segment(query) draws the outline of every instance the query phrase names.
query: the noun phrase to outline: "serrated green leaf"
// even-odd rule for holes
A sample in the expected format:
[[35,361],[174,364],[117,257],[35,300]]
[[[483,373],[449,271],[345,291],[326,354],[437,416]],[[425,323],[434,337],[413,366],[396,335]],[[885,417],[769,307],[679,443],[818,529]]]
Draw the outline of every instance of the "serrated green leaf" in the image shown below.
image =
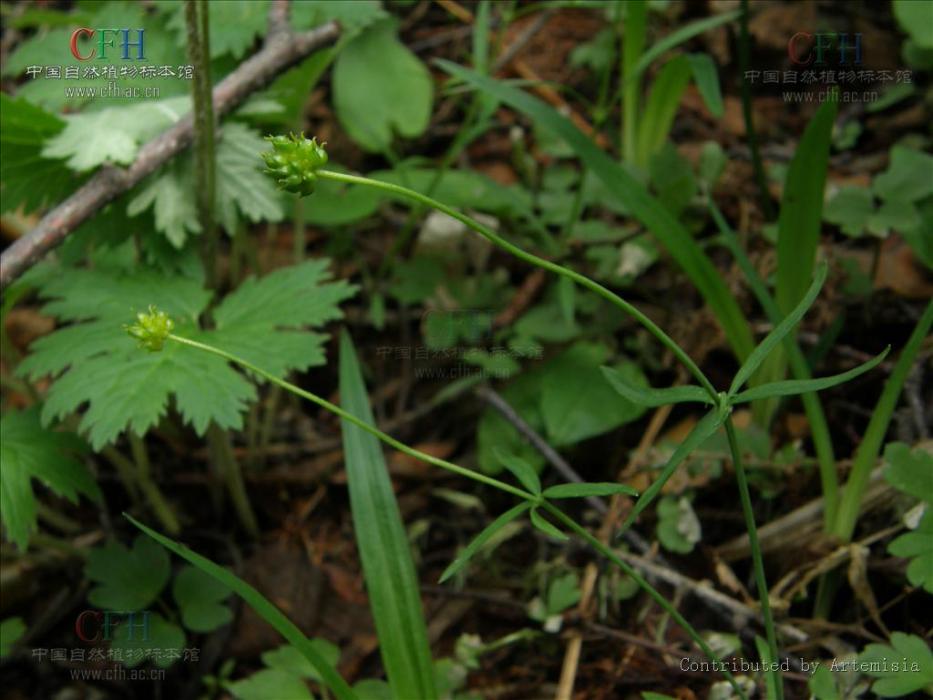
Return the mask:
[[300,2],[291,7],[290,18],[293,28],[301,30],[310,29],[332,20],[338,21],[344,34],[351,36],[368,25],[387,16],[380,0],[356,0],[350,3],[343,0],[317,0],[313,2]]
[[101,494],[96,484],[84,465],[74,458],[85,450],[83,443],[71,434],[45,430],[40,425],[38,407],[24,411],[10,411],[0,419],[0,515],[8,536],[20,550],[26,550],[30,534],[36,530],[36,502],[31,481],[36,478],[59,495],[77,503],[79,493],[94,500],[100,500]]
[[713,403],[712,399],[705,390],[697,386],[678,386],[659,389],[640,386],[629,382],[618,370],[604,365],[601,370],[606,379],[618,393],[634,404],[647,407],[656,407],[675,403],[694,402],[709,404]]
[[108,107],[95,112],[67,116],[64,131],[48,140],[42,151],[42,156],[46,158],[65,158],[67,166],[78,172],[88,171],[107,162],[124,165],[130,164],[135,158],[140,145],[181,119],[190,109],[190,99],[186,97],[177,97],[153,102],[147,101],[123,107]]
[[883,361],[891,349],[889,345],[885,350],[872,359],[848,371],[834,375],[812,379],[800,380],[784,380],[760,385],[739,393],[733,397],[732,402],[734,404],[765,398],[800,394],[819,391],[844,383],[872,369]]
[[[911,559],[907,569],[907,579],[912,585],[922,587],[929,593],[933,594],[933,506],[928,505],[925,513],[916,530],[903,534],[891,542],[888,547],[888,552],[895,556]],[[925,477],[928,482],[932,472],[928,472]]]
[[[383,152],[391,146],[394,134],[409,138],[419,136],[428,125],[433,99],[433,84],[427,68],[396,36],[396,23],[392,20],[384,20],[369,26],[343,48],[336,61],[332,78],[335,110],[341,125],[350,137],[367,151]],[[380,66],[378,71],[373,71],[373,66]]]
[[239,700],[268,700],[272,698],[279,700],[314,700],[313,696],[301,678],[281,669],[263,669],[241,680],[226,684],[225,687]]
[[914,449],[903,443],[895,442],[886,445],[884,452],[884,460],[887,465],[883,477],[893,486],[904,493],[933,505],[933,454],[928,446],[918,446]]
[[148,616],[148,628],[140,629],[142,622],[134,618],[132,627],[128,622],[116,626],[111,645],[116,658],[120,660],[124,666],[132,668],[149,658],[158,667],[166,668],[180,658],[186,646],[186,637],[181,627],[169,621],[159,614],[147,612],[141,614]]
[[13,100],[7,94],[0,94],[0,144],[4,154],[0,162],[0,211],[6,212],[22,207],[27,213],[60,200],[76,188],[80,181],[57,161],[41,157],[41,151],[45,142],[59,133],[66,126],[64,121],[22,99]]
[[110,542],[90,550],[84,570],[85,576],[97,584],[88,595],[88,600],[97,607],[103,610],[136,612],[143,610],[157,599],[170,576],[170,565],[168,556],[164,549],[147,537],[137,534],[131,550],[117,542]]
[[[273,650],[264,652],[261,656],[263,662],[267,667],[287,672],[297,676],[321,682],[321,677],[317,670],[299,650],[291,645],[284,645]],[[326,662],[332,666],[337,666],[340,658],[340,651],[338,647],[325,639],[313,638],[308,641]]]
[[21,617],[11,617],[3,620],[0,624],[0,658],[7,656],[10,652],[13,646],[26,631],[26,626]]
[[557,540],[568,540],[568,536],[547,520],[540,515],[537,508],[532,508],[530,515],[531,522],[534,527],[545,534]]
[[875,211],[874,202],[871,191],[863,187],[846,186],[841,188],[829,199],[824,208],[823,216],[826,221],[839,226],[843,233],[850,236],[857,237],[861,235],[867,226],[869,219]]
[[498,459],[518,480],[528,491],[534,494],[541,494],[541,483],[535,468],[525,460],[518,456],[502,449],[496,448],[495,453]]
[[771,353],[794,328],[815,300],[818,295],[827,275],[827,267],[825,263],[817,267],[816,272],[809,288],[795,307],[760,343],[741,366],[736,374],[730,387],[729,394],[734,397],[738,391]]
[[328,336],[306,330],[310,327],[321,327],[344,316],[338,305],[355,294],[357,288],[343,280],[332,281],[327,259],[316,259],[272,272],[261,278],[249,277],[214,310],[215,329],[201,334],[204,341],[226,350],[276,375],[283,375],[290,370],[302,370],[325,363],[323,346]]
[[267,622],[291,644],[298,648],[320,673],[324,683],[331,689],[339,700],[359,700],[356,695],[332,666],[327,663],[310,641],[285,615],[254,588],[230,572],[200,555],[151,529],[124,513],[125,517],[135,526],[164,547],[211,576],[237,594],[262,618]]
[[[374,436],[346,420],[342,420],[343,444],[355,533],[387,676],[396,697],[429,699],[437,696],[417,578],[407,537],[379,441]],[[344,330],[341,338],[340,361],[340,386],[341,404],[344,409],[369,424],[375,423],[352,341]]]
[[187,629],[197,632],[209,632],[230,622],[233,618],[233,612],[222,602],[231,595],[232,591],[212,577],[193,566],[186,566],[175,577],[172,588],[174,598],[179,607],[183,624]]
[[933,179],[930,175],[933,170],[933,156],[921,151],[898,145],[891,149],[888,169],[873,179],[872,188],[875,194],[882,199],[900,202],[916,202],[933,194]]
[[569,483],[552,486],[543,491],[543,496],[548,499],[557,499],[599,496],[609,496],[619,494],[624,494],[632,496],[638,496],[638,491],[624,484],[605,482],[587,482],[585,483]]
[[[268,0],[252,0],[246,3],[239,0],[212,0],[207,4],[210,33],[210,58],[214,59],[228,54],[237,59],[242,58],[253,45],[266,31],[268,24]],[[187,30],[184,13],[184,3],[177,3],[177,9],[166,25],[176,33],[178,45],[185,45],[187,37]]]
[[443,583],[462,569],[479,550],[498,532],[505,526],[516,519],[531,507],[530,502],[524,502],[515,506],[498,517],[478,534],[458,555],[456,559],[446,568],[439,579],[439,583]]
[[[869,664],[869,668],[863,672],[878,679],[872,686],[872,692],[881,697],[898,697],[922,690],[933,691],[933,652],[927,642],[920,637],[895,631],[891,636],[891,644],[869,644],[858,658],[859,664]],[[877,670],[872,670],[872,664],[877,665]],[[903,668],[906,662],[908,668]]]
[[552,580],[548,586],[546,602],[546,608],[549,615],[558,614],[579,602],[581,593],[578,574],[570,572]]
[[[252,222],[281,220],[284,216],[281,198],[272,181],[261,173],[257,155],[271,147],[257,132],[242,124],[231,122],[223,126],[216,150],[217,184],[215,209],[218,222],[232,235],[242,218]],[[187,152],[154,173],[140,185],[140,191],[128,204],[128,214],[136,216],[150,208],[154,211],[157,229],[163,232],[176,247],[183,245],[188,234],[201,231],[196,219],[195,189],[192,177],[193,155]]]

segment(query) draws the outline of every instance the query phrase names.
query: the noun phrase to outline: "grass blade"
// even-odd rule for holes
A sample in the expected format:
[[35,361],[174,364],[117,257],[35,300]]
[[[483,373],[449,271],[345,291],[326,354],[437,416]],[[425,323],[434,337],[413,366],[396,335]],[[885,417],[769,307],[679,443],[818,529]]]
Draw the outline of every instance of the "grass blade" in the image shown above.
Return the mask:
[[742,12],[735,10],[692,22],[671,33],[654,43],[650,49],[644,52],[626,80],[633,80],[638,78],[654,60],[667,51],[687,41],[692,38],[709,30],[733,21],[739,17]]
[[933,325],[933,300],[927,306],[901,353],[876,405],[863,438],[855,454],[849,479],[843,490],[836,521],[833,532],[844,542],[850,542],[857,521],[862,498],[868,483],[870,473],[878,457],[889,424],[905,381],[919,352]]
[[522,502],[501,515],[477,535],[460,553],[457,557],[445,570],[439,579],[439,583],[443,583],[462,569],[479,550],[499,531],[506,525],[520,516],[531,507],[531,502]]
[[710,55],[704,53],[688,55],[693,78],[707,108],[714,117],[721,118],[724,113],[724,107],[716,64]]
[[618,494],[624,494],[638,497],[638,491],[624,484],[609,482],[587,482],[585,483],[570,483],[557,485],[550,487],[543,492],[543,496],[548,499],[560,499],[598,496],[610,496]]
[[174,541],[149,528],[124,512],[125,517],[136,527],[166,548],[218,581],[241,597],[252,609],[304,655],[317,671],[325,684],[339,700],[358,700],[356,694],[338,673],[320,654],[308,638],[275,606],[250,585],[235,575],[185,546]]
[[639,168],[646,169],[652,156],[660,149],[667,139],[683,94],[690,80],[691,70],[690,64],[686,56],[681,55],[670,60],[663,66],[654,80],[640,120],[636,164]]
[[[387,677],[395,698],[436,698],[433,669],[417,578],[406,534],[380,445],[377,438],[343,418],[342,427],[344,451],[354,529]],[[339,372],[341,405],[347,412],[368,423],[374,423],[369,401],[354,348],[349,335],[344,331],[341,337]]]
[[890,345],[885,350],[872,359],[848,371],[830,376],[803,380],[794,379],[770,383],[751,388],[735,396],[734,401],[736,403],[766,398],[801,394],[823,390],[846,382],[870,370],[876,366],[886,357],[890,350]]
[[657,407],[673,403],[696,402],[712,404],[712,398],[705,390],[697,386],[678,386],[658,389],[650,387],[643,387],[632,384],[624,379],[623,375],[619,371],[604,365],[601,370],[608,381],[615,390],[626,399],[637,405],[648,407]]
[[[777,263],[775,298],[779,310],[786,315],[798,303],[807,289],[813,273],[821,229],[824,193],[833,125],[837,111],[837,103],[830,99],[820,107],[806,128],[787,171],[778,222]],[[764,364],[759,378],[761,384],[786,378],[787,355],[780,347]],[[772,401],[755,406],[754,413],[758,424],[768,424],[777,404]]]
[[794,328],[815,300],[818,295],[827,276],[827,267],[824,263],[818,268],[809,289],[794,309],[767,335],[746,360],[736,374],[730,387],[729,394],[734,396],[768,356],[780,345],[783,340]]
[[438,60],[437,64],[445,71],[506,103],[530,117],[536,122],[568,143],[590,171],[594,173],[659,240],[697,288],[720,322],[736,355],[741,361],[748,357],[754,346],[752,335],[744,315],[715,267],[683,225],[629,173],[600,149],[568,120],[547,104],[518,89],[499,81],[487,77],[448,61]]

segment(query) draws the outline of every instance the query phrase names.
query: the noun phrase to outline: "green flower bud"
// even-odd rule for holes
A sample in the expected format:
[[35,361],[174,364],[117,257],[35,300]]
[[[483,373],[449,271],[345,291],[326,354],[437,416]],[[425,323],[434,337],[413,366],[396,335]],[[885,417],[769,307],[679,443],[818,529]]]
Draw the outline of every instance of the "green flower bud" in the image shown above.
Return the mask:
[[174,329],[174,323],[168,315],[163,311],[158,310],[155,306],[150,305],[147,313],[141,312],[137,313],[137,322],[131,325],[125,325],[124,328],[130,336],[137,339],[141,348],[145,348],[153,352],[162,350],[165,341]]
[[260,153],[266,165],[265,173],[273,177],[280,188],[304,197],[313,193],[318,170],[327,164],[328,158],[322,144],[318,144],[315,138],[308,139],[301,135],[290,134],[289,136],[267,136],[266,140],[272,144],[273,150]]

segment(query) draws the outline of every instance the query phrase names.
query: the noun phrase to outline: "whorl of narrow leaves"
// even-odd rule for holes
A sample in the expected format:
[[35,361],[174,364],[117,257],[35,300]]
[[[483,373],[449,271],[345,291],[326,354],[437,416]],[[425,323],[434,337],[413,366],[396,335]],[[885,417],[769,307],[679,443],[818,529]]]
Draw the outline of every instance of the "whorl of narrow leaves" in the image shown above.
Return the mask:
[[148,313],[142,312],[137,313],[137,322],[131,325],[123,326],[128,334],[139,341],[139,347],[147,349],[152,352],[161,351],[165,341],[174,329],[174,323],[167,313],[159,310],[155,306],[149,305]]
[[274,178],[280,188],[304,197],[313,193],[318,170],[327,164],[328,156],[322,144],[318,144],[315,138],[308,139],[301,135],[292,134],[266,137],[273,147],[273,151],[260,153],[267,167],[264,172]]

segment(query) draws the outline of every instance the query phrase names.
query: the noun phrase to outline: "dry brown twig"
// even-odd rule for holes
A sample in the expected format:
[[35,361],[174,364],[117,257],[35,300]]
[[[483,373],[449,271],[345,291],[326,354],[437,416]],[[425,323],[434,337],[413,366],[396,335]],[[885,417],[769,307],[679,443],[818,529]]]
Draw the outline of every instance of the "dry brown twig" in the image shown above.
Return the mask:
[[[127,191],[183,150],[193,141],[193,118],[189,115],[140,148],[136,160],[127,168],[104,166],[79,189],[45,215],[33,229],[19,238],[0,255],[0,290],[4,289],[105,205]],[[305,58],[314,50],[335,41],[341,31],[336,22],[330,22],[310,31],[295,33],[287,28],[287,2],[277,0],[270,11],[270,32],[262,49],[248,59],[216,86],[213,92],[214,111],[219,118],[241,105],[251,94],[272,82],[279,74]]]

